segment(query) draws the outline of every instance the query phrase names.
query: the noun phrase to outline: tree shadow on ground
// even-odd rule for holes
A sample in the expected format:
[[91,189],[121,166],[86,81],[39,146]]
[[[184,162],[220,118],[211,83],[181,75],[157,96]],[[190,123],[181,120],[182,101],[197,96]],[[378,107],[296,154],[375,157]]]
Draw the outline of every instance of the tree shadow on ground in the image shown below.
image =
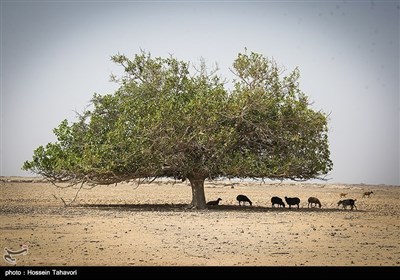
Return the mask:
[[291,209],[287,207],[283,208],[274,207],[254,206],[225,205],[208,206],[207,209],[202,210],[198,210],[190,209],[187,204],[80,204],[73,207],[93,208],[103,210],[111,210],[132,211],[147,211],[154,212],[152,211],[165,212],[182,212],[203,211],[220,212],[218,211],[233,212],[319,212],[323,213],[332,212],[366,212],[363,210],[356,210],[337,208],[316,208],[300,207],[302,208],[292,207]]

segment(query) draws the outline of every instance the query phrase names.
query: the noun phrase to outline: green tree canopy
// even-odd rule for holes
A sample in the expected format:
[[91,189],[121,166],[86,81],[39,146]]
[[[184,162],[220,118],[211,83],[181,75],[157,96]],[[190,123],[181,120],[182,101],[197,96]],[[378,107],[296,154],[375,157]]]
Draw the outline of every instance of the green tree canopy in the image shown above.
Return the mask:
[[130,59],[120,54],[111,57],[113,61],[123,67],[124,73],[121,77],[112,77],[120,86],[114,94],[93,95],[90,109],[79,115],[76,122],[70,124],[65,119],[54,131],[58,141],[37,148],[34,152],[33,159],[24,163],[23,168],[43,176],[54,182],[64,182],[96,184],[111,184],[138,178],[171,177],[190,180],[192,190],[192,208],[206,208],[204,189],[204,179],[227,178],[259,178],[304,180],[323,177],[332,169],[328,141],[327,114],[311,109],[307,96],[299,89],[299,72],[297,68],[285,76],[275,62],[257,53],[239,53],[231,70],[235,75],[233,90],[226,89],[225,84],[216,71],[209,71],[203,61],[193,72],[189,63],[180,61],[172,56],[166,58],[154,57],[143,51]]

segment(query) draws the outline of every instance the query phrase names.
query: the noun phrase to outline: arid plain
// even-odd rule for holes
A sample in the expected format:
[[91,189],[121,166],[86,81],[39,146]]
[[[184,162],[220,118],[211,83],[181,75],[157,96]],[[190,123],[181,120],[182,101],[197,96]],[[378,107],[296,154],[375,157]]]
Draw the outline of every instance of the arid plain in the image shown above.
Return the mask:
[[[133,182],[109,186],[98,186],[92,189],[82,189],[73,204],[65,208],[61,198],[67,203],[73,199],[77,190],[72,188],[58,188],[37,178],[1,177],[0,192],[0,246],[14,251],[29,248],[24,254],[14,256],[16,266],[400,266],[400,187],[380,185],[353,185],[324,183],[272,183],[229,181],[206,181],[205,188],[207,200],[222,199],[220,205],[204,210],[189,210],[184,207],[191,200],[191,188],[186,182],[160,181],[139,185]],[[271,196],[288,197],[298,196],[301,200],[300,208],[271,208]],[[346,198],[356,199],[357,210],[343,209],[337,206],[341,193],[346,193]],[[239,206],[235,196],[239,194],[245,194],[252,200],[253,206]],[[311,196],[319,198],[323,208],[308,208],[307,198]],[[13,266],[2,257],[0,266]],[[369,197],[362,197],[365,191],[374,191]]]

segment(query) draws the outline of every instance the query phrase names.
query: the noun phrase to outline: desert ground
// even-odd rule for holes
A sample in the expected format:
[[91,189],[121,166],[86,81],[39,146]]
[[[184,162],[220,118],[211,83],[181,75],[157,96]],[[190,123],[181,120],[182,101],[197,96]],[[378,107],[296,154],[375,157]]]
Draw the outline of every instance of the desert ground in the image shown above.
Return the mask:
[[[400,186],[335,184],[326,182],[318,183],[293,183],[237,181],[205,181],[206,200],[222,199],[220,205],[204,210],[190,210],[185,207],[191,200],[191,189],[187,182],[177,182],[164,180],[138,185],[134,182],[108,186],[100,186],[90,189],[82,189],[73,203],[66,208],[61,199],[68,203],[74,198],[77,188],[58,188],[38,178],[0,177],[0,247],[16,251],[27,248],[24,254],[14,256],[16,266],[400,266]],[[270,200],[272,196],[301,198],[300,208],[272,208]],[[341,193],[347,193],[346,198],[356,199],[356,209],[343,209],[337,206]],[[239,206],[235,196],[239,194],[245,194],[252,200],[253,205]],[[322,204],[321,208],[308,208],[307,198],[311,196],[319,198]],[[2,257],[0,266],[13,266]],[[373,191],[370,197],[361,197],[365,191]]]

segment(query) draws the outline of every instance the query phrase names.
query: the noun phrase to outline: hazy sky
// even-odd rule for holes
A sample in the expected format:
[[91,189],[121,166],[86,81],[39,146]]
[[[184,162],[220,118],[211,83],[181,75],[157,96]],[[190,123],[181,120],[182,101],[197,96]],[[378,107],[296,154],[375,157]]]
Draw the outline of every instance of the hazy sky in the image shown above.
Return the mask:
[[31,159],[35,148],[56,140],[52,130],[64,119],[75,120],[75,111],[82,112],[94,93],[112,93],[118,86],[108,81],[111,73],[117,73],[121,70],[109,60],[111,55],[122,53],[130,57],[142,49],[151,52],[153,56],[166,56],[171,53],[180,60],[197,62],[203,56],[210,64],[217,62],[224,77],[232,78],[229,69],[238,53],[246,48],[274,59],[289,72],[298,66],[301,74],[300,87],[314,103],[313,108],[330,113],[329,140],[334,168],[330,175],[330,182],[347,183],[390,184],[400,185],[400,164],[399,37],[399,1],[238,1],[232,2],[200,1],[19,1],[1,1],[1,175],[33,175],[20,170],[23,162]]

